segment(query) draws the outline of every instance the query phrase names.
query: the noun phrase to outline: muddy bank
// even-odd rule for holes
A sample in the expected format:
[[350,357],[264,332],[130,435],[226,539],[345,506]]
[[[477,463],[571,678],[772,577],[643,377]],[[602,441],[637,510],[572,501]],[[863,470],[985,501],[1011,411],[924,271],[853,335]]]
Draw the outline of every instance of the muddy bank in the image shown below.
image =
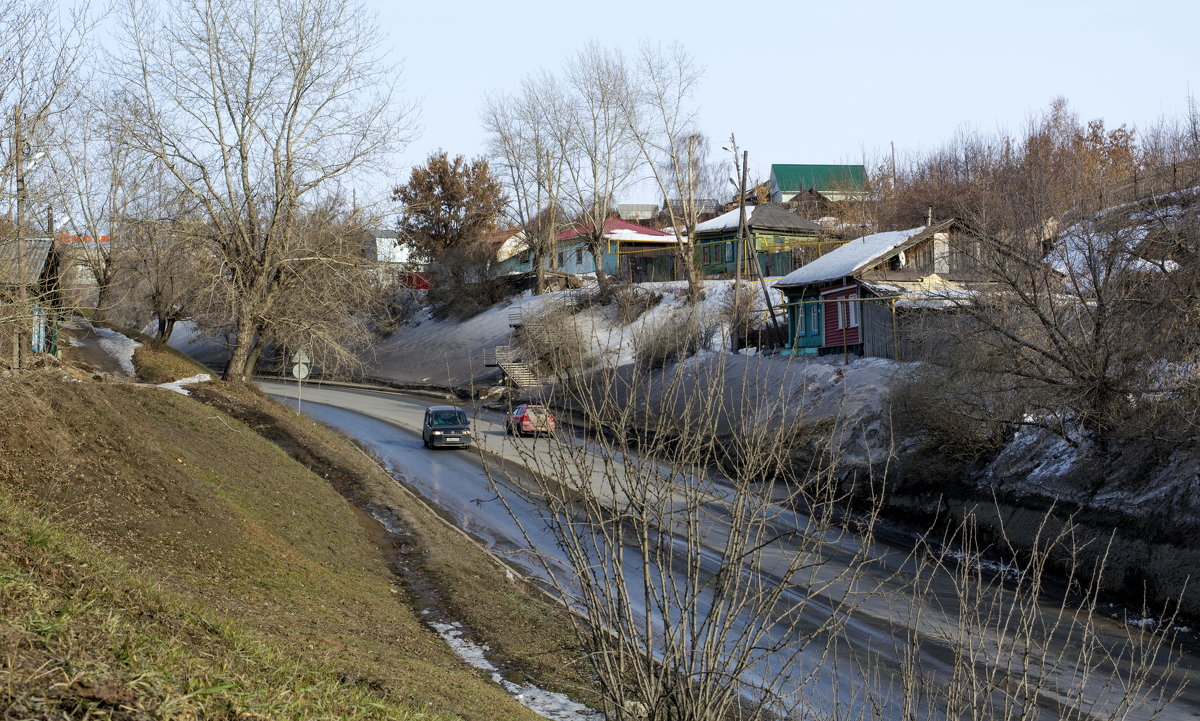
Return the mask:
[[1086,574],[1103,565],[1103,592],[1132,610],[1147,606],[1154,614],[1177,602],[1182,613],[1193,618],[1200,616],[1200,596],[1194,588],[1200,576],[1200,520],[1196,505],[1197,468],[1192,449],[1180,448],[1153,463],[1128,449],[1070,449],[1049,437],[1033,443],[1017,438],[993,458],[968,465],[930,454],[928,450],[901,456],[891,471],[884,515],[915,526],[951,528],[971,514],[978,522],[983,541],[998,549],[1012,548],[1019,554],[1029,553],[1034,544],[1069,529],[1077,554],[1074,559],[1061,552],[1053,565],[1064,573],[1072,564]]

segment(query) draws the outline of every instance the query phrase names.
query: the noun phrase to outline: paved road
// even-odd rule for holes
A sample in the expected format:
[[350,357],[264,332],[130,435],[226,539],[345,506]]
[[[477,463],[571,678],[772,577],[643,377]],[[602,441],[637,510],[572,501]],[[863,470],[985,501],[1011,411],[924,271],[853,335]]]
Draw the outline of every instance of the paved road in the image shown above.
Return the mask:
[[[552,449],[548,440],[515,439],[505,434],[502,414],[481,410],[475,416],[476,439],[483,451],[425,451],[419,436],[424,409],[435,402],[391,393],[305,386],[301,409],[308,415],[345,430],[369,446],[414,488],[451,514],[458,524],[532,575],[544,572],[527,550],[530,541],[538,552],[562,560],[551,534],[544,528],[539,507],[518,492],[505,494],[521,526],[495,497],[484,466],[494,467],[496,458],[537,468],[560,468],[554,457],[566,452],[580,457],[583,470],[568,482],[589,485],[612,503],[620,503],[619,482],[612,483],[612,474],[621,474],[622,463],[583,458],[594,451],[586,441],[562,433],[558,442],[570,445]],[[845,633],[845,642],[835,652],[842,667],[840,679],[830,660],[815,650],[794,662],[829,669],[806,681],[805,693],[814,698],[829,698],[846,692],[845,669],[870,659],[885,675],[898,673],[897,638],[908,630],[897,623],[910,615],[907,600],[908,561],[906,552],[877,544],[871,550],[879,559],[857,583],[879,590],[859,600]],[[950,587],[950,578],[935,581],[939,603],[925,610],[918,631],[925,671],[938,675],[949,673],[944,647],[935,639],[957,624],[957,596]],[[809,598],[804,612],[819,622],[822,613],[830,613],[846,590],[837,576],[859,549],[854,539],[830,537],[817,577],[789,578],[798,593],[816,581],[830,582],[822,597]],[[1190,682],[1182,697],[1161,718],[1200,720],[1200,661],[1185,657],[1183,673]],[[759,563],[759,572],[780,580],[785,577],[797,550],[783,540],[770,547]],[[716,553],[722,542],[721,510],[713,510],[706,525],[706,544]],[[1102,621],[1097,644],[1117,644],[1127,634],[1123,625]],[[1056,718],[1072,699],[1044,695],[1038,699],[1048,718]],[[295,384],[263,383],[264,391],[294,404]],[[1151,709],[1138,709],[1128,719],[1149,718]],[[788,523],[788,513],[780,512],[778,523]],[[1093,682],[1090,693],[1105,693]],[[1071,648],[1063,630],[1062,648]],[[1048,604],[1043,613],[1054,614],[1055,607]]]

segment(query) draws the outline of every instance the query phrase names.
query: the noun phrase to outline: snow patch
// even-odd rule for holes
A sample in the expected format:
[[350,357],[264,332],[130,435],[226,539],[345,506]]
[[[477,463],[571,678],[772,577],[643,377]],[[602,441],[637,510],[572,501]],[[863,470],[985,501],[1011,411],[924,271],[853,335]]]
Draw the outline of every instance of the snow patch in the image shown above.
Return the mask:
[[159,384],[157,386],[184,395],[190,395],[189,391],[184,388],[184,386],[202,382],[213,381],[211,374],[204,373],[167,383]]
[[95,333],[100,337],[99,344],[102,349],[117,362],[125,373],[131,377],[135,374],[133,359],[134,352],[142,344],[121,333],[102,327],[94,327]]
[[970,554],[960,551],[945,551],[942,557],[953,559],[974,568],[1001,575],[1014,580],[1019,578],[1024,574],[1021,569],[1012,565],[986,559],[976,554]]
[[557,721],[604,721],[601,714],[585,706],[572,701],[566,695],[546,691],[530,684],[518,684],[504,679],[498,668],[485,657],[486,648],[463,638],[464,630],[460,623],[431,623],[432,627],[460,658],[473,667],[489,673],[493,680],[511,694],[518,702],[542,716]]

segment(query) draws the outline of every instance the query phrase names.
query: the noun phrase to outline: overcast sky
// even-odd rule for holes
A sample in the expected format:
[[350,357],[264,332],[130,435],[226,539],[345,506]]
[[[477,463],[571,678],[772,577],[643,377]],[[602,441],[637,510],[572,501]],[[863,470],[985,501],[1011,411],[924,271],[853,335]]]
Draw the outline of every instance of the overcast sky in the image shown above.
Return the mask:
[[[365,0],[377,13],[393,59],[402,61],[404,94],[420,102],[422,132],[401,156],[396,180],[435,149],[472,156],[483,153],[485,137],[477,117],[486,93],[514,91],[523,77],[540,69],[559,70],[576,47],[591,40],[632,51],[644,39],[683,43],[706,72],[697,97],[702,129],[719,147],[732,131],[751,156],[751,173],[766,177],[771,163],[855,163],[885,152],[893,141],[899,153],[935,146],[965,127],[986,131],[1019,128],[1026,118],[1045,109],[1054,96],[1065,96],[1083,121],[1102,117],[1108,125],[1146,126],[1186,111],[1188,94],[1200,92],[1199,0],[980,2],[804,1],[757,4],[759,11],[736,10],[731,2],[441,2],[399,3],[394,0]],[[625,201],[657,202],[649,192]]]

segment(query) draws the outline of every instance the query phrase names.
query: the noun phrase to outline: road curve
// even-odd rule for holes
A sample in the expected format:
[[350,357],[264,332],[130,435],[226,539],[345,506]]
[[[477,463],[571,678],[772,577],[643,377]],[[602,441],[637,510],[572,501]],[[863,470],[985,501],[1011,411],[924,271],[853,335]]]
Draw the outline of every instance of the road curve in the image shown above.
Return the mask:
[[[538,465],[539,441],[512,438],[505,433],[503,413],[477,409],[474,422],[477,443],[485,451],[424,451],[419,434],[425,407],[442,403],[391,392],[306,385],[300,394],[303,413],[352,434],[386,461],[410,486],[451,515],[457,524],[530,574],[540,573],[540,564],[527,554],[525,531],[540,553],[558,555],[553,537],[543,527],[538,506],[519,494],[506,494],[506,500],[521,521],[520,526],[496,499],[485,468],[488,457]],[[907,629],[897,627],[896,619],[904,617],[902,579],[907,556],[903,549],[881,548],[873,582],[885,592],[867,599],[857,607],[846,630],[847,654],[867,654],[894,671],[897,667],[895,635]],[[1200,663],[1193,657],[1184,657],[1180,671],[1188,682],[1184,692],[1160,718],[1200,720]],[[953,623],[956,601],[947,587],[940,608],[925,613],[923,621],[931,631]],[[789,548],[782,543],[767,554],[760,572],[779,578],[788,566]],[[263,382],[264,392],[295,406],[298,388],[295,384]],[[1103,640],[1118,643],[1127,630],[1115,622],[1101,621]],[[818,682],[817,693],[835,693],[836,679],[828,677]],[[807,611],[832,610],[833,604],[810,598]],[[926,664],[945,673],[948,669],[937,661],[939,653],[928,653]],[[1063,699],[1048,698],[1042,700],[1050,718]],[[586,447],[586,441],[563,434],[559,441]],[[1131,715],[1129,719],[1150,718],[1151,708]],[[829,548],[830,562],[837,564],[839,548]],[[714,538],[708,545],[719,549],[719,538]],[[846,547],[843,551],[848,558],[856,549]],[[610,487],[593,478],[596,487]],[[845,660],[860,663],[862,657]]]

